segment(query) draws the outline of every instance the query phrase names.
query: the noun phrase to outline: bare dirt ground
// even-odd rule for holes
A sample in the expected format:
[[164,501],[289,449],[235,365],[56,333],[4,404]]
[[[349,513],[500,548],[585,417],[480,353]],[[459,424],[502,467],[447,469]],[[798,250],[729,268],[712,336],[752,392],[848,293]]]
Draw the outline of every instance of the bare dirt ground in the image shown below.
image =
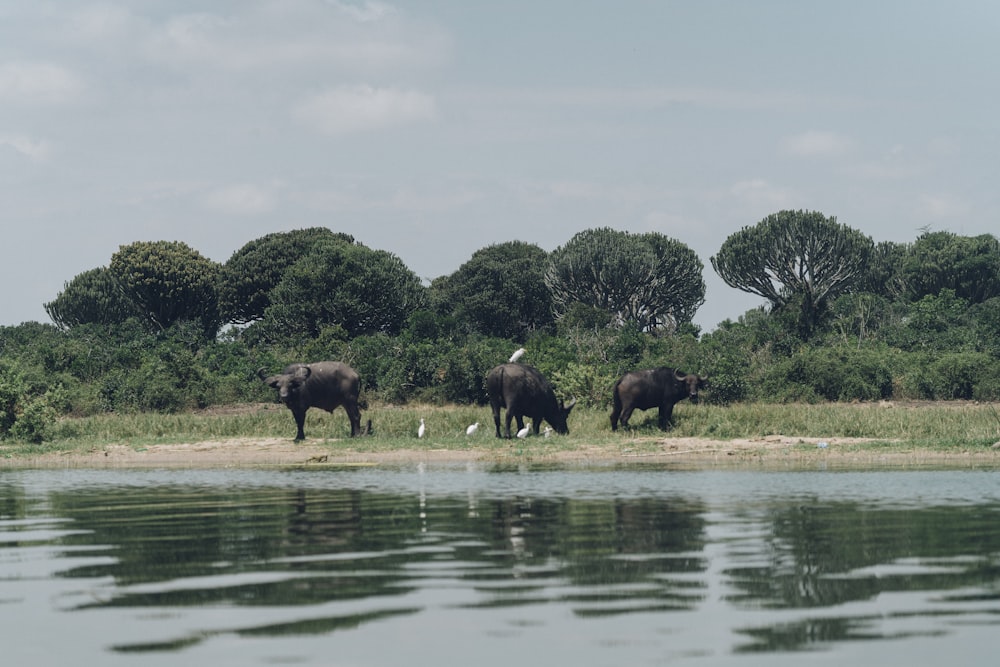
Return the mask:
[[269,466],[288,467],[399,464],[426,462],[547,462],[583,465],[645,463],[665,463],[685,468],[746,467],[784,468],[825,466],[847,468],[940,466],[959,467],[1000,466],[1000,448],[985,450],[937,451],[878,446],[867,440],[854,438],[810,438],[773,435],[761,438],[720,441],[696,438],[648,438],[625,441],[613,447],[605,445],[582,446],[571,450],[536,448],[526,454],[495,447],[471,447],[461,450],[428,448],[374,452],[360,452],[353,449],[349,440],[308,441],[299,444],[287,439],[235,439],[184,444],[164,444],[138,448],[122,445],[108,445],[86,451],[55,453],[6,460],[0,459],[0,467],[143,467],[162,467],[193,468]]

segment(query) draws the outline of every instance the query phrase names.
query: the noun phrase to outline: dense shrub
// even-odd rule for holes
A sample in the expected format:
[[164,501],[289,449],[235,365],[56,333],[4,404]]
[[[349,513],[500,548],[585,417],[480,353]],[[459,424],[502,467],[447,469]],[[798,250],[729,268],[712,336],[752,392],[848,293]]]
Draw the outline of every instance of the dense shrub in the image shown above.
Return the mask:
[[763,377],[763,393],[785,401],[798,400],[877,400],[891,397],[893,388],[893,373],[890,362],[892,356],[885,348],[871,349],[842,346],[831,348],[807,348],[776,363]]
[[923,355],[923,363],[911,364],[900,388],[901,397],[933,400],[971,399],[982,400],[993,400],[999,396],[1000,361],[986,353],[968,352],[958,352],[939,355]]

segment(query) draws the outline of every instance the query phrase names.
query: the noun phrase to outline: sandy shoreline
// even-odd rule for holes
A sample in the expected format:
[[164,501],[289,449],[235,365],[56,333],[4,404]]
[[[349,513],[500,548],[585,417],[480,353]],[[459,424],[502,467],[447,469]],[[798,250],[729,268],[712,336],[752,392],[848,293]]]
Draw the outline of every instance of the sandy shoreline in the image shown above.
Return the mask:
[[628,441],[616,446],[582,446],[571,450],[535,449],[526,454],[496,448],[434,449],[431,442],[429,448],[387,450],[375,452],[355,451],[347,439],[298,443],[285,439],[234,439],[183,444],[161,444],[137,448],[124,445],[108,445],[80,451],[48,453],[42,455],[0,459],[0,467],[9,468],[132,468],[168,467],[183,468],[249,467],[269,466],[286,467],[402,464],[424,462],[543,462],[582,465],[631,464],[661,464],[689,468],[733,467],[813,468],[817,466],[843,468],[903,467],[945,466],[950,467],[1000,467],[1000,449],[948,451],[880,447],[865,439],[769,436],[761,438],[734,440],[713,440],[694,438],[663,438],[634,441],[634,450]]

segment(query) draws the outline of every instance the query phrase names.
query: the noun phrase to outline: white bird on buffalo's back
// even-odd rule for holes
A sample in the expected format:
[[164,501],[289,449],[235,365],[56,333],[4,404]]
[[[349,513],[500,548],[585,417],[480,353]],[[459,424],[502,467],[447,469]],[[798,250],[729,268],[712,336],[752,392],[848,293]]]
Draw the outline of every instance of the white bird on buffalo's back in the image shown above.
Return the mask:
[[479,422],[475,422],[475,423],[468,426],[466,430],[466,435],[469,436],[473,435],[477,430],[479,426]]
[[519,360],[526,352],[525,348],[521,347],[515,351],[512,355],[509,360],[510,363],[513,363]]
[[516,435],[517,437],[522,439],[527,438],[530,430],[530,426],[526,426],[519,430]]
[[418,427],[417,434],[418,438],[423,438],[426,429],[424,419],[420,419],[420,426]]

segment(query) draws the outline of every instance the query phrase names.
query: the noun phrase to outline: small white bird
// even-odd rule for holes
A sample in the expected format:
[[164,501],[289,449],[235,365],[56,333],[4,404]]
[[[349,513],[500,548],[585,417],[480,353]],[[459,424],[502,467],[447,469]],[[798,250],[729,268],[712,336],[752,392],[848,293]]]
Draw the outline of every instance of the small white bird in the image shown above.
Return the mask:
[[551,427],[547,426],[543,429],[542,435],[543,433],[543,437],[548,438],[554,430]]
[[523,439],[527,438],[530,430],[530,426],[526,426],[519,430],[516,435],[517,438]]
[[479,422],[475,422],[467,427],[466,431],[466,435],[469,436],[473,435],[477,430],[479,426]]
[[418,438],[423,438],[426,430],[425,423],[422,417],[420,421],[420,426],[418,427],[417,434]]
[[510,363],[513,363],[517,361],[526,353],[526,349],[522,347],[516,350],[512,355],[509,360]]

